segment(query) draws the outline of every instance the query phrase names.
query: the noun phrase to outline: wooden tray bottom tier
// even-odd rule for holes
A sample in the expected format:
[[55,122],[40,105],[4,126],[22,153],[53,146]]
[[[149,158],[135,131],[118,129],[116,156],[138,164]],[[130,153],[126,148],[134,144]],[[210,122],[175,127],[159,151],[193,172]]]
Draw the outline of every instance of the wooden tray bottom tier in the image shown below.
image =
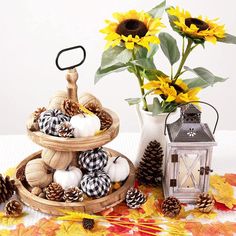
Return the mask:
[[[17,193],[20,200],[26,205],[38,211],[49,214],[54,215],[64,215],[60,210],[77,211],[84,212],[92,214],[95,213],[100,212],[116,205],[123,201],[129,188],[133,186],[135,178],[135,170],[134,166],[130,160],[125,156],[118,152],[114,150],[106,148],[106,150],[110,152],[113,156],[121,156],[126,159],[129,163],[130,169],[130,173],[127,179],[121,188],[110,194],[104,197],[98,199],[92,200],[86,200],[82,202],[67,203],[63,202],[50,201],[46,199],[41,198],[34,195],[22,184],[22,182],[16,179]],[[17,166],[17,170],[28,163],[31,159],[41,158],[41,151],[34,153],[25,159]]]

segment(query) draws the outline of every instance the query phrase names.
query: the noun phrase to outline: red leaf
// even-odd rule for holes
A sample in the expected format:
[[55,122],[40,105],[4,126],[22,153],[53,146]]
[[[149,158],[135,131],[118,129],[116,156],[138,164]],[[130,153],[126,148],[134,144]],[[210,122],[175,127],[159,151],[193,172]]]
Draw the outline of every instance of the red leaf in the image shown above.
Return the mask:
[[231,209],[226,206],[222,203],[215,201],[215,207],[217,210],[226,211],[236,211],[236,205],[233,205],[235,206]]
[[236,186],[236,174],[225,174],[224,177],[229,184],[233,186]]

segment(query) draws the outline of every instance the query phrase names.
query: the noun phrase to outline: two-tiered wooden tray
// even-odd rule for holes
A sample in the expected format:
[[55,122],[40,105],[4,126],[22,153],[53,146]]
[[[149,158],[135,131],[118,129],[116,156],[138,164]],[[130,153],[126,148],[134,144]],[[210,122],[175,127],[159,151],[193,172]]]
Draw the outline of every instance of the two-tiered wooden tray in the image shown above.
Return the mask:
[[[130,168],[130,173],[122,186],[117,190],[104,197],[97,199],[85,200],[82,202],[75,202],[71,203],[51,201],[34,195],[30,192],[30,186],[16,178],[17,193],[21,201],[25,204],[36,210],[46,213],[56,215],[64,215],[61,210],[78,211],[90,213],[94,213],[102,211],[116,205],[124,200],[128,189],[134,185],[135,169],[131,161],[126,157],[117,151],[105,148],[113,156],[120,156],[124,158],[128,161]],[[77,152],[89,150],[100,147],[110,142],[118,135],[119,129],[119,117],[112,111],[103,107],[103,111],[109,114],[112,119],[112,124],[108,129],[95,136],[80,138],[64,138],[48,135],[39,131],[32,131],[27,128],[27,133],[31,140],[44,148],[50,149],[55,151],[68,152]],[[77,94],[77,87],[76,82],[78,78],[77,72],[74,67],[68,71],[66,78],[68,82],[67,90],[68,98],[74,101],[78,101]],[[37,158],[41,158],[41,150],[29,156],[25,159],[17,166],[17,170],[26,165],[29,161]]]

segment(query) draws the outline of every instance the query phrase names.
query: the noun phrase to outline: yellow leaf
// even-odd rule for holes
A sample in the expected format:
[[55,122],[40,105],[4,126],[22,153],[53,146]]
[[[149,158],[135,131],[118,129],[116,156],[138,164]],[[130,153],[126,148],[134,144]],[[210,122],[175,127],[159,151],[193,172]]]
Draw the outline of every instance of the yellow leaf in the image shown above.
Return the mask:
[[13,225],[17,225],[23,222],[24,218],[27,214],[28,213],[23,213],[22,216],[18,217],[12,217],[4,216],[6,215],[2,212],[0,212],[0,224],[2,225],[9,226]]
[[75,212],[64,210],[60,210],[66,215],[58,217],[57,216],[57,220],[63,220],[76,221],[80,221],[84,218],[92,219],[96,219],[103,218],[102,216],[92,215],[86,213],[80,212]]
[[190,216],[190,214],[196,218],[203,219],[213,219],[217,217],[217,213],[214,211],[212,211],[208,213],[203,213],[196,209],[191,210],[185,212],[188,213]]
[[12,178],[12,176],[13,178],[16,172],[16,168],[14,167],[12,167],[6,170],[8,171],[5,172],[5,176],[8,176]]
[[176,220],[172,220],[168,222],[164,225],[168,227],[167,228],[164,232],[169,233],[166,235],[173,235],[177,236],[190,235],[188,234],[187,233],[187,232],[185,228],[186,223],[184,221]]
[[232,209],[236,203],[236,199],[234,197],[234,190],[232,186],[228,183],[224,177],[218,175],[214,175],[210,177],[210,184],[214,191],[213,194],[216,201],[222,203],[229,208]]
[[11,235],[11,231],[9,230],[0,230],[0,235],[3,236],[10,236]]
[[84,229],[81,223],[74,222],[68,221],[69,222],[64,222],[62,223],[60,228],[59,231],[56,232],[56,236],[94,236],[105,236],[109,233],[108,232],[105,227],[102,226],[96,223],[94,228],[93,229],[89,231]]
[[154,195],[151,195],[146,202],[142,207],[143,210],[145,211],[144,216],[144,217],[153,216],[154,216],[157,211],[156,212],[155,201],[156,200]]

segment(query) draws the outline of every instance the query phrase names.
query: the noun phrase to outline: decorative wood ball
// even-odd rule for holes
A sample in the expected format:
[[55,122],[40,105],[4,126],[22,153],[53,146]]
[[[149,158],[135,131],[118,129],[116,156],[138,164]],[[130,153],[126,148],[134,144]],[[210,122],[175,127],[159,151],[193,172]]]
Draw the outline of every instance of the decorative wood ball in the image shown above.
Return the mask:
[[49,149],[44,149],[41,155],[44,162],[49,166],[54,169],[66,169],[70,164],[71,163],[74,156],[73,152],[62,152],[56,151]]
[[25,173],[26,179],[30,186],[33,187],[38,187],[43,188],[49,185],[52,181],[52,176],[53,176],[49,168],[44,162],[41,158],[36,158],[38,159],[34,159],[28,162],[25,169]]
[[71,166],[67,169],[69,170],[56,170],[53,177],[54,182],[55,182],[61,185],[64,190],[65,188],[65,190],[72,187],[78,187],[80,184],[82,177],[82,173],[80,169],[74,166]]
[[82,152],[79,154],[78,159],[79,165],[86,170],[90,172],[93,172],[99,170],[103,170],[103,169],[106,165],[108,161],[108,155],[106,151],[101,147],[95,149]]
[[110,178],[105,172],[101,171],[96,171],[98,172],[91,172],[87,174],[84,175],[81,181],[81,187],[82,191],[88,195],[89,197],[93,197],[98,198],[105,196],[109,191],[111,186],[111,182]]
[[67,92],[65,91],[57,91],[50,100],[47,109],[60,109],[61,107],[62,102],[66,99],[68,98]]
[[93,95],[89,93],[83,93],[83,95],[82,93],[78,99],[80,104],[81,104],[85,107],[89,109],[89,108],[93,108],[92,107],[98,111],[101,111],[102,109],[102,105],[99,99],[98,99]]
[[71,124],[74,129],[74,137],[86,137],[93,136],[99,131],[101,126],[100,121],[100,120],[96,115],[84,114],[80,114],[73,116],[70,121]]
[[119,156],[117,157],[110,157],[108,160],[108,162],[104,169],[104,170],[109,176],[110,177],[112,182],[118,182],[123,181],[129,176],[130,170],[129,164],[127,160],[124,158]]
[[63,114],[61,110],[53,109],[45,111],[41,114],[38,121],[40,130],[42,132],[51,135],[56,136],[58,135],[57,130],[57,125],[65,121],[70,121],[70,118],[67,116]]

